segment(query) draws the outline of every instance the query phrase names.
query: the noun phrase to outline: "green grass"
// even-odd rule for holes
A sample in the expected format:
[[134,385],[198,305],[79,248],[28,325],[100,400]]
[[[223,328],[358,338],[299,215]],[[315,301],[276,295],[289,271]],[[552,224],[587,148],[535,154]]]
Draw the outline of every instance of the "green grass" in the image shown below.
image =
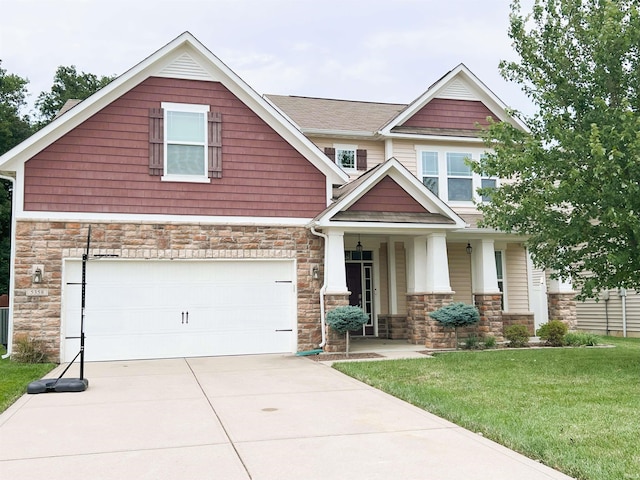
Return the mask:
[[504,445],[581,480],[639,480],[640,473],[640,339],[623,339],[606,337],[604,343],[613,344],[616,348],[583,348],[504,350],[439,354],[433,359],[340,363],[334,365],[338,370]]
[[[22,395],[26,392],[27,385],[32,381],[41,378],[57,365],[51,363],[39,364],[24,364],[13,362],[9,358],[0,360],[0,413],[5,410]],[[4,355],[5,351],[0,345],[0,355]]]

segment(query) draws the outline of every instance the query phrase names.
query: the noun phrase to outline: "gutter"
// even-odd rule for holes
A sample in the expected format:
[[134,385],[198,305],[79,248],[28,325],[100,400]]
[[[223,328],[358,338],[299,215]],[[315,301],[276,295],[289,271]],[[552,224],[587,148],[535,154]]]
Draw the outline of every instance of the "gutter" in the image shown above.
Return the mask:
[[13,314],[14,310],[15,284],[15,243],[16,221],[15,205],[16,185],[16,180],[15,178],[0,174],[0,179],[10,181],[13,185],[11,200],[11,220],[10,265],[9,303],[8,331],[7,348],[7,353],[0,358],[4,359],[10,357],[12,353],[13,335]]
[[324,259],[323,259],[325,268],[323,278],[323,284],[320,290],[320,303],[321,325],[321,343],[319,344],[319,348],[323,348],[326,344],[327,341],[326,336],[325,311],[325,294],[327,287],[327,267],[328,269],[327,260],[328,239],[326,234],[319,232],[315,230],[315,225],[311,224],[310,229],[311,233],[315,235],[324,239]]

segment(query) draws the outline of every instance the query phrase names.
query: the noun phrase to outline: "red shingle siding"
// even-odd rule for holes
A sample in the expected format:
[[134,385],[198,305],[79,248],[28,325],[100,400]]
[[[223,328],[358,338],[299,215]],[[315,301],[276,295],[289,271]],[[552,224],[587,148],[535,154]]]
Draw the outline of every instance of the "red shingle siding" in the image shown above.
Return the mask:
[[407,127],[455,129],[472,130],[477,130],[476,123],[484,126],[488,124],[486,117],[490,116],[497,120],[499,118],[491,112],[482,102],[478,101],[445,99],[435,98],[405,122],[402,126]]
[[385,177],[368,192],[348,209],[350,211],[373,212],[421,213],[429,212],[408,194],[390,177]]
[[[28,161],[25,168],[25,211],[40,211],[222,216],[312,217],[326,207],[325,176],[220,83],[162,78],[149,78]],[[159,108],[162,102],[209,104],[212,111],[222,112],[223,175],[209,184],[162,182],[159,177],[149,175],[149,108]]]

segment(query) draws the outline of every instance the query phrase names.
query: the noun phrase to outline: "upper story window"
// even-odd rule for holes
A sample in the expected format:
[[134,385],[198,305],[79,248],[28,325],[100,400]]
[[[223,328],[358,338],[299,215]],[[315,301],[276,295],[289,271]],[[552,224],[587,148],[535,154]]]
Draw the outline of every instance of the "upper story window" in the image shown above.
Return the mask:
[[357,148],[353,146],[336,146],[335,150],[336,152],[336,163],[344,169],[347,170],[356,170],[356,152]]
[[438,156],[437,152],[430,152],[425,151],[421,152],[422,170],[422,181],[424,185],[436,195],[439,195],[439,190],[438,185],[439,181]]
[[334,147],[327,147],[323,150],[327,156],[338,165],[346,171],[353,174],[358,171],[363,171],[367,170],[367,149],[358,149],[356,145],[334,145]]
[[472,155],[468,153],[456,153],[446,152],[447,172],[447,179],[448,201],[473,201],[473,178],[471,167],[466,163],[466,159],[470,159]]
[[165,152],[164,175],[163,179],[179,181],[209,181],[207,174],[208,157],[207,153],[207,115],[209,111],[209,107],[205,105],[198,105],[163,103],[165,118],[164,124]]
[[443,200],[459,206],[471,205],[473,201],[490,201],[489,196],[479,196],[477,189],[481,187],[497,187],[497,179],[474,173],[467,163],[468,160],[477,160],[482,156],[482,151],[478,149],[471,149],[467,151],[455,151],[438,148],[428,149],[422,149],[418,147],[418,175],[424,185]]

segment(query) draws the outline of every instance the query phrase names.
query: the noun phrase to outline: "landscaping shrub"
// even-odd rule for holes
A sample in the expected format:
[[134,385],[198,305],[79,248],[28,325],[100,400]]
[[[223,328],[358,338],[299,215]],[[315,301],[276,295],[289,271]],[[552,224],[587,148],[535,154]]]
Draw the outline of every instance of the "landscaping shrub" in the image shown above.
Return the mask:
[[599,344],[600,338],[596,335],[591,333],[583,332],[570,332],[565,335],[564,340],[566,345],[573,346],[595,346]]
[[478,324],[480,320],[480,315],[478,309],[474,306],[462,303],[463,302],[456,302],[443,307],[429,314],[429,316],[439,322],[442,326],[454,328]]
[[478,337],[478,336],[474,334],[470,334],[465,340],[464,344],[463,345],[463,349],[470,350],[475,350],[481,348],[480,341]]
[[497,343],[496,338],[493,336],[488,336],[484,337],[484,347],[488,349],[495,348]]
[[530,337],[528,329],[525,325],[511,325],[504,330],[504,334],[505,338],[509,341],[508,346],[516,348],[521,347],[528,345],[529,339]]
[[329,326],[339,333],[344,333],[361,328],[368,320],[368,316],[361,308],[354,306],[341,306],[329,311],[326,316],[326,321]]
[[568,331],[568,328],[566,324],[559,320],[553,320],[545,324],[541,325],[536,334],[549,345],[557,347],[565,344],[564,338]]
[[14,349],[11,355],[12,360],[21,363],[47,363],[47,355],[44,342],[42,340],[36,339],[27,335],[21,335],[16,337]]

